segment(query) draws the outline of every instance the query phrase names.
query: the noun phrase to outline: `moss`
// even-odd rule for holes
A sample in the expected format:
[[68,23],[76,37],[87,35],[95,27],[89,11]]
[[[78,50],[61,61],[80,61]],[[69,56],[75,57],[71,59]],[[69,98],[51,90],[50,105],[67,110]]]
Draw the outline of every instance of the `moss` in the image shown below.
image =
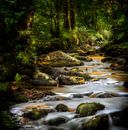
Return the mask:
[[18,126],[17,125],[10,115],[7,111],[1,111],[0,114],[0,129],[4,130],[2,129],[7,130],[14,130],[18,129]]
[[83,77],[75,76],[69,76],[61,75],[59,78],[59,80],[60,84],[67,85],[81,84],[84,84],[85,82],[84,78]]
[[93,103],[82,103],[79,105],[78,106],[76,110],[76,113],[80,114],[80,116],[88,116],[93,115],[99,110],[101,110],[105,108],[105,106],[99,103],[91,102]]
[[48,66],[56,67],[71,66],[78,66],[83,64],[81,61],[73,57],[72,57],[69,55],[61,51],[55,51],[48,54],[48,55],[44,57],[45,56],[40,56],[37,62],[39,65],[43,65]]
[[64,104],[59,104],[56,106],[56,110],[59,112],[65,112],[69,110],[69,108]]
[[63,123],[66,123],[66,119],[63,117],[57,117],[59,118],[51,119],[48,121],[48,125],[52,125],[57,126]]
[[99,115],[101,116],[96,116],[89,120],[84,122],[82,125],[82,130],[108,130],[109,124],[108,116],[106,115]]
[[40,111],[36,109],[34,109],[34,110],[24,114],[24,117],[26,117],[32,120],[36,120],[40,119],[42,115]]

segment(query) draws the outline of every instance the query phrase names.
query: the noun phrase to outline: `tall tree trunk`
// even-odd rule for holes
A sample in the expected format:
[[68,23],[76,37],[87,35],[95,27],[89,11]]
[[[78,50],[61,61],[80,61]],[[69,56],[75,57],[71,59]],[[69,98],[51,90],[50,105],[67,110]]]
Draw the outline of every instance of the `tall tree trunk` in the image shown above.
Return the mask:
[[72,30],[75,28],[75,23],[76,25],[75,18],[75,9],[74,0],[70,0],[70,26]]
[[64,28],[68,30],[70,30],[70,26],[69,15],[69,0],[64,0],[63,6],[64,18]]

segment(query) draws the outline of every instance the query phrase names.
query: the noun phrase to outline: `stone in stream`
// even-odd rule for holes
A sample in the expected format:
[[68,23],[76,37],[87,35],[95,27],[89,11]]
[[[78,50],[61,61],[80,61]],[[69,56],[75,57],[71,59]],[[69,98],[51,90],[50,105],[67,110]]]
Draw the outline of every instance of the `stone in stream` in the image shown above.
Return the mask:
[[55,112],[55,110],[53,109],[35,109],[37,108],[34,109],[23,114],[23,117],[27,118],[31,120],[36,120],[40,119],[40,118],[45,116],[49,113],[51,112]]
[[128,88],[128,81],[125,81],[123,85],[125,88]]
[[57,126],[63,123],[66,123],[69,119],[66,117],[61,116],[63,117],[59,117],[52,119],[48,120],[47,123],[48,125],[52,125]]
[[99,115],[92,118],[87,121],[85,120],[82,124],[82,129],[80,130],[109,130],[109,120],[108,115],[104,115],[106,114],[102,115]]
[[60,77],[59,75],[59,80],[60,84],[67,85],[71,85],[80,84],[84,84],[85,83],[85,79],[83,77],[75,76],[69,76],[61,75]]
[[50,130],[66,130],[63,128],[59,128],[56,126],[51,126],[47,129]]
[[65,104],[58,104],[55,109],[59,112],[65,112],[69,111],[68,105],[67,107]]
[[122,127],[124,127],[128,128],[128,107],[127,107],[122,110],[117,112],[111,113],[111,117],[114,125]]
[[47,66],[57,67],[72,66],[78,66],[83,64],[83,62],[65,53],[61,51],[55,51],[53,52],[52,52],[48,54],[45,56],[40,56],[37,62],[37,64]]
[[71,100],[71,98],[57,95],[53,96],[47,96],[43,98],[43,101],[56,101],[67,100]]
[[91,98],[107,98],[118,97],[119,95],[115,93],[107,92],[96,92],[98,93],[94,93],[89,96]]
[[85,56],[76,56],[77,59],[82,60],[86,62],[90,62],[94,60],[93,59],[89,57]]
[[109,62],[113,60],[113,58],[111,57],[104,57],[106,58],[102,59],[102,62]]
[[87,92],[85,93],[78,93],[72,94],[72,98],[83,98],[85,96],[89,96],[93,94],[93,92]]
[[81,117],[94,115],[98,110],[102,110],[106,107],[105,106],[99,103],[91,102],[93,103],[82,103],[77,106],[76,112],[78,115],[79,113]]
[[53,80],[51,76],[45,73],[43,73],[38,70],[37,70],[34,75],[34,79],[30,82],[34,85],[42,85],[55,86],[57,85],[57,81],[54,80],[54,78]]

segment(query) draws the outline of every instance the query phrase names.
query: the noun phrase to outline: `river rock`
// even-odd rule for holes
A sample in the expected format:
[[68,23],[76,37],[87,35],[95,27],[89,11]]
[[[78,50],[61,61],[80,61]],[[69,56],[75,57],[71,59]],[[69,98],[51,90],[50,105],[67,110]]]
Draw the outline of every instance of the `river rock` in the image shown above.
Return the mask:
[[71,98],[57,95],[53,96],[47,96],[43,98],[43,101],[56,101],[67,100],[71,100]]
[[59,104],[54,108],[59,112],[65,112],[69,111],[68,105],[67,107],[65,104]]
[[50,130],[66,130],[64,128],[60,128],[56,126],[51,126],[47,129]]
[[82,125],[82,130],[109,130],[109,122],[108,115],[100,115],[96,116],[92,118],[87,121],[85,121]]
[[110,62],[114,59],[111,57],[104,57],[106,58],[102,59],[102,62]]
[[45,73],[43,73],[38,70],[37,70],[34,75],[34,79],[30,82],[32,82],[32,84],[37,85],[42,85],[55,86],[57,85],[57,81],[54,80],[54,78],[53,80],[51,76]]
[[123,85],[125,88],[128,88],[128,81],[125,81]]
[[101,110],[105,108],[105,106],[99,103],[91,102],[93,103],[82,103],[77,106],[76,113],[80,114],[81,117],[93,115],[99,110]]
[[114,125],[122,127],[127,127],[128,129],[128,107],[127,107],[122,110],[118,112],[111,113],[112,120]]
[[43,65],[55,67],[71,66],[78,66],[83,64],[81,61],[65,53],[61,51],[56,51],[52,52],[45,56],[40,56],[37,62],[39,65]]
[[90,95],[90,98],[107,98],[118,97],[119,95],[115,93],[107,92],[97,92],[99,93],[94,93]]
[[37,120],[41,118],[42,117],[46,116],[48,113],[56,111],[53,109],[34,109],[31,111],[29,111],[23,114],[24,117],[27,118],[31,120]]
[[52,119],[48,120],[47,124],[48,122],[48,125],[52,125],[57,126],[63,123],[65,123],[69,120],[68,119],[67,117],[59,117]]
[[93,59],[89,57],[85,56],[76,56],[77,59],[82,60],[87,62],[91,62]]
[[59,78],[59,83],[63,85],[71,85],[80,84],[84,84],[85,83],[85,79],[83,77],[75,76],[70,76],[60,75]]

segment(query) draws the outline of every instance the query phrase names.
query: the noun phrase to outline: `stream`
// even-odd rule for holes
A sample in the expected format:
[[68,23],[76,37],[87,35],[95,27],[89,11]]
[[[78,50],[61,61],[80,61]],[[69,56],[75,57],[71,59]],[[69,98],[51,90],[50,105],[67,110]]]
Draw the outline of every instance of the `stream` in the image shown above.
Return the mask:
[[[72,130],[79,130],[79,126],[81,125],[82,120],[83,120],[87,118],[91,118],[93,116],[85,117],[75,118],[76,114],[75,111],[77,107],[80,103],[93,102],[101,103],[101,104],[105,105],[105,109],[97,112],[96,115],[104,114],[108,114],[108,115],[113,112],[119,111],[124,108],[128,106],[128,90],[123,87],[123,83],[128,80],[128,74],[120,71],[116,71],[108,69],[110,65],[110,63],[104,63],[100,61],[105,57],[99,56],[89,56],[94,60],[90,62],[84,62],[84,66],[77,66],[81,69],[88,73],[93,79],[89,81],[86,81],[85,84],[79,85],[66,85],[63,87],[57,87],[51,88],[51,92],[52,91],[57,94],[53,96],[48,96],[41,99],[35,100],[30,101],[26,103],[17,104],[11,107],[10,111],[14,116],[21,127],[19,130]],[[34,121],[30,120],[24,121],[22,116],[25,112],[29,111],[33,108],[35,107],[39,107],[41,109],[53,109],[57,106],[55,105],[60,104],[65,104],[70,108],[70,112],[55,112],[57,111],[52,112],[38,120],[34,120]],[[48,120],[57,118],[58,117],[65,117],[68,121],[57,126],[53,126],[47,125],[44,123],[48,121]],[[110,130],[127,130],[127,128],[125,128],[114,126],[111,118],[109,115],[109,120]],[[104,97],[105,94],[114,94],[119,96],[108,97]],[[56,101],[57,97],[63,97],[61,100],[57,100]]]

